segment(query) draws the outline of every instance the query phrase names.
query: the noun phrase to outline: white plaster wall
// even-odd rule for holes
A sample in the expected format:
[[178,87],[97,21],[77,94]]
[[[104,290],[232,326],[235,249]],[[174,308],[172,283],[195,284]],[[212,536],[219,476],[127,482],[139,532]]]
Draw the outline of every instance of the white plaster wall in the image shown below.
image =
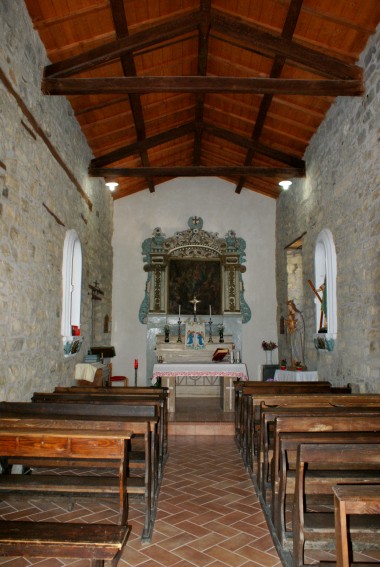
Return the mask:
[[138,385],[146,385],[146,326],[138,322],[138,310],[143,299],[147,273],[143,272],[142,242],[151,236],[154,228],[160,226],[167,237],[186,229],[189,217],[196,215],[202,217],[204,230],[218,233],[222,238],[231,228],[246,241],[246,272],[243,276],[246,300],[252,312],[251,321],[243,325],[243,340],[242,357],[248,368],[250,379],[259,379],[259,366],[266,361],[260,344],[264,340],[277,340],[275,270],[275,201],[247,190],[238,195],[234,191],[235,186],[225,181],[212,178],[188,178],[174,180],[157,186],[154,195],[145,190],[114,202],[114,233],[113,238],[114,260],[113,290],[112,341],[117,354],[113,361],[113,375],[128,375],[130,384],[134,383],[133,359],[139,359]]

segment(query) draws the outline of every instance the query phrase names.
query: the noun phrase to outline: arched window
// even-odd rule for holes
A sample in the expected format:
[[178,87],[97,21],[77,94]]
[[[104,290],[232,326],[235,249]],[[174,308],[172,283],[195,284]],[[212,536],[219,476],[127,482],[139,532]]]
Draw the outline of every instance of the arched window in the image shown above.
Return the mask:
[[73,327],[78,327],[78,335],[80,331],[81,292],[82,274],[82,253],[80,240],[75,230],[69,230],[66,234],[64,245],[63,256],[62,274],[63,278],[63,304],[62,311],[61,332],[65,346],[64,350],[65,354],[73,354],[69,346],[73,341]]
[[315,249],[315,287],[323,301],[321,303],[316,297],[316,331],[326,333],[330,339],[335,339],[337,332],[337,308],[336,289],[337,267],[335,245],[331,231],[327,229],[323,229],[317,237]]

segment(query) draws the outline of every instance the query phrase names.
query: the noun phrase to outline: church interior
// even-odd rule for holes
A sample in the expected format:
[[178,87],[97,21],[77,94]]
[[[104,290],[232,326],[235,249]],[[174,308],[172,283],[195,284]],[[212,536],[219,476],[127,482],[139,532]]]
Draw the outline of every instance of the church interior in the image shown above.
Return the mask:
[[[235,567],[295,567],[328,562],[339,567],[380,562],[380,287],[379,260],[380,238],[380,3],[373,0],[0,0],[0,290],[2,355],[0,359],[0,566]],[[343,503],[357,518],[347,526]]]

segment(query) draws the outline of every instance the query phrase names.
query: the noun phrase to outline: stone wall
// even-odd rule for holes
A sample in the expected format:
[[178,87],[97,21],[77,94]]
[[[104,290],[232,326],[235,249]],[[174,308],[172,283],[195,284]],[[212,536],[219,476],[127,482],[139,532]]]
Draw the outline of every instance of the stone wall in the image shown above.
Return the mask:
[[[92,330],[90,284],[97,280],[105,293],[103,300],[96,305],[95,333],[94,342],[98,344],[109,344],[111,333],[104,335],[102,322],[106,314],[111,315],[113,203],[101,180],[87,178],[87,167],[92,155],[67,100],[62,97],[44,97],[40,90],[43,68],[47,63],[46,54],[37,34],[32,28],[29,17],[22,0],[5,0],[0,3],[0,136],[0,348],[0,400],[28,400],[34,391],[51,390],[58,384],[73,384],[75,364],[82,361],[87,351]],[[75,229],[81,241],[83,257],[81,331],[85,339],[81,352],[72,357],[64,358],[61,334],[63,242],[68,229]]]
[[[358,63],[364,70],[366,94],[359,98],[338,98],[313,138],[306,152],[307,176],[306,180],[296,180],[288,192],[283,192],[277,203],[277,258],[278,316],[286,314],[286,302],[289,297],[287,277],[287,257],[284,247],[306,231],[303,241],[302,257],[303,313],[306,325],[306,358],[309,369],[318,369],[320,379],[330,380],[335,386],[350,382],[355,391],[380,392],[380,303],[379,299],[380,201],[380,164],[379,155],[380,97],[380,28],[376,34],[372,36]],[[334,239],[337,257],[337,280],[338,330],[334,352],[316,351],[312,338],[315,331],[315,309],[314,296],[307,283],[308,278],[314,281],[314,250],[317,236],[325,227],[331,230]],[[288,351],[284,334],[280,338],[280,356]]]

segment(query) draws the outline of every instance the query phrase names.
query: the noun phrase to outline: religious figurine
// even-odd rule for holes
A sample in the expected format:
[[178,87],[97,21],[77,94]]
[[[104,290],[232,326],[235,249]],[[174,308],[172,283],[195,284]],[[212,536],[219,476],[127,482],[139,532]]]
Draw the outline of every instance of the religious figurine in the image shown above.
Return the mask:
[[201,300],[198,300],[195,295],[191,301],[190,299],[190,303],[192,303],[194,308],[194,322],[196,322],[196,309],[197,303],[201,302]]
[[291,356],[292,366],[295,366],[296,361],[300,361],[304,367],[304,340],[305,326],[302,313],[297,308],[293,300],[288,300],[288,319],[284,319],[290,337],[291,349]]

